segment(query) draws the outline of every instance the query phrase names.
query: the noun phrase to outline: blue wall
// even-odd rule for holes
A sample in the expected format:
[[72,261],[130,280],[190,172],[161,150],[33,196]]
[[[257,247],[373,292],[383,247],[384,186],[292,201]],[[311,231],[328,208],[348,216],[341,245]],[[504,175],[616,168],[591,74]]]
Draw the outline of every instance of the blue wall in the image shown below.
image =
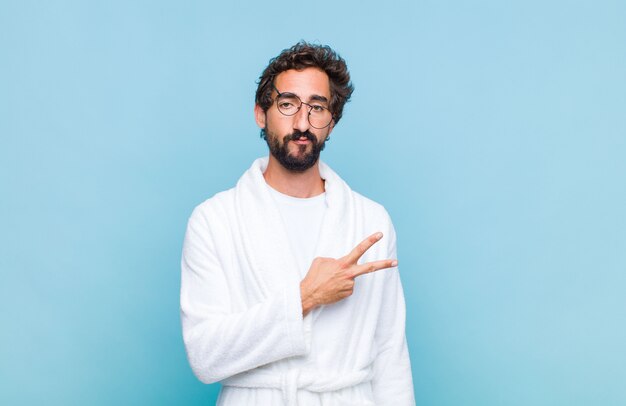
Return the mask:
[[0,403],[4,405],[136,405],[212,405],[219,387],[199,384],[188,367],[182,343],[178,307],[180,249],[187,218],[194,206],[218,191],[231,187],[255,157],[267,153],[252,117],[254,83],[269,58],[300,39],[329,43],[347,59],[357,89],[323,157],[358,191],[386,205],[399,233],[399,254],[408,307],[408,332],[417,402],[424,405],[626,405],[626,3],[619,1],[519,1],[291,2],[57,1],[1,0],[0,13]]

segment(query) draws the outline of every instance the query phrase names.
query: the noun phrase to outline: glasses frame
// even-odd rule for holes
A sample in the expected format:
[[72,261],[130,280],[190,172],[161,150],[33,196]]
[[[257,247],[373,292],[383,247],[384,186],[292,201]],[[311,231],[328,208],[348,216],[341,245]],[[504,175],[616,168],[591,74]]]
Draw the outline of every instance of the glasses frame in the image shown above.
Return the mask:
[[[275,99],[277,110],[283,115],[287,117],[291,117],[295,115],[299,112],[302,107],[302,105],[306,105],[309,109],[307,116],[308,121],[311,126],[316,129],[323,129],[329,127],[335,118],[330,109],[324,106],[318,105],[314,106],[309,103],[303,102],[299,96],[295,94],[291,93],[293,97],[297,98],[300,103],[296,111],[292,114],[286,114],[282,111],[278,105],[278,101],[281,96],[289,92],[282,93],[277,89],[273,83],[271,85],[274,91],[276,91],[277,95]],[[324,109],[329,111],[330,115],[330,121],[325,126],[321,127],[317,127],[311,123],[311,113],[314,107],[320,107]]]

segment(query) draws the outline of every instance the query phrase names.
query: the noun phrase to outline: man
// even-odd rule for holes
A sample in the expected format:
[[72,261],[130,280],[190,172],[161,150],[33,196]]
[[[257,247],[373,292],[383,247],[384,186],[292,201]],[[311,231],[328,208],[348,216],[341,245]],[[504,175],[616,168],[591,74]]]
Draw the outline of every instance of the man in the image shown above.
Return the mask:
[[394,229],[383,207],[352,191],[319,157],[352,92],[349,74],[344,60],[328,47],[301,42],[272,59],[261,76],[256,94],[255,118],[270,149],[269,157],[256,160],[233,189],[219,193],[196,208],[189,220],[182,256],[181,309],[183,334],[190,364],[200,380],[207,383],[222,381],[218,405],[414,405],[410,364],[405,336],[405,305],[397,267]]

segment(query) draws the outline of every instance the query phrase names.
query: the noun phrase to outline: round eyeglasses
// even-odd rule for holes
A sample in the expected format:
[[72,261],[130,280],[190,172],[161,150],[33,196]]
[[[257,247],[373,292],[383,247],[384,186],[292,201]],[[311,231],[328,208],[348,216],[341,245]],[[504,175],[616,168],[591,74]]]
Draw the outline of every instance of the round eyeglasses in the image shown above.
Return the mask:
[[282,93],[272,84],[273,89],[277,92],[276,102],[279,112],[286,116],[292,116],[298,113],[302,107],[302,105],[306,105],[309,109],[308,118],[309,123],[313,128],[320,129],[328,127],[331,123],[333,119],[333,116],[329,109],[322,104],[322,100],[314,100],[309,103],[302,102],[302,101],[297,95],[288,92]]

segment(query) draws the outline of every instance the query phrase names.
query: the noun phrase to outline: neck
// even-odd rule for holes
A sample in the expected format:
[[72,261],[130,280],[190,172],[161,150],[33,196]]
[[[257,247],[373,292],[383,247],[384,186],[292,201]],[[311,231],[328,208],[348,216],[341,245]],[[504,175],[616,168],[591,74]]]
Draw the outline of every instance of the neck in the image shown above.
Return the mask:
[[320,175],[319,168],[319,160],[310,168],[302,172],[291,172],[286,169],[270,154],[267,167],[263,175],[267,184],[279,192],[293,197],[302,198],[308,198],[319,195],[324,192],[324,182]]

